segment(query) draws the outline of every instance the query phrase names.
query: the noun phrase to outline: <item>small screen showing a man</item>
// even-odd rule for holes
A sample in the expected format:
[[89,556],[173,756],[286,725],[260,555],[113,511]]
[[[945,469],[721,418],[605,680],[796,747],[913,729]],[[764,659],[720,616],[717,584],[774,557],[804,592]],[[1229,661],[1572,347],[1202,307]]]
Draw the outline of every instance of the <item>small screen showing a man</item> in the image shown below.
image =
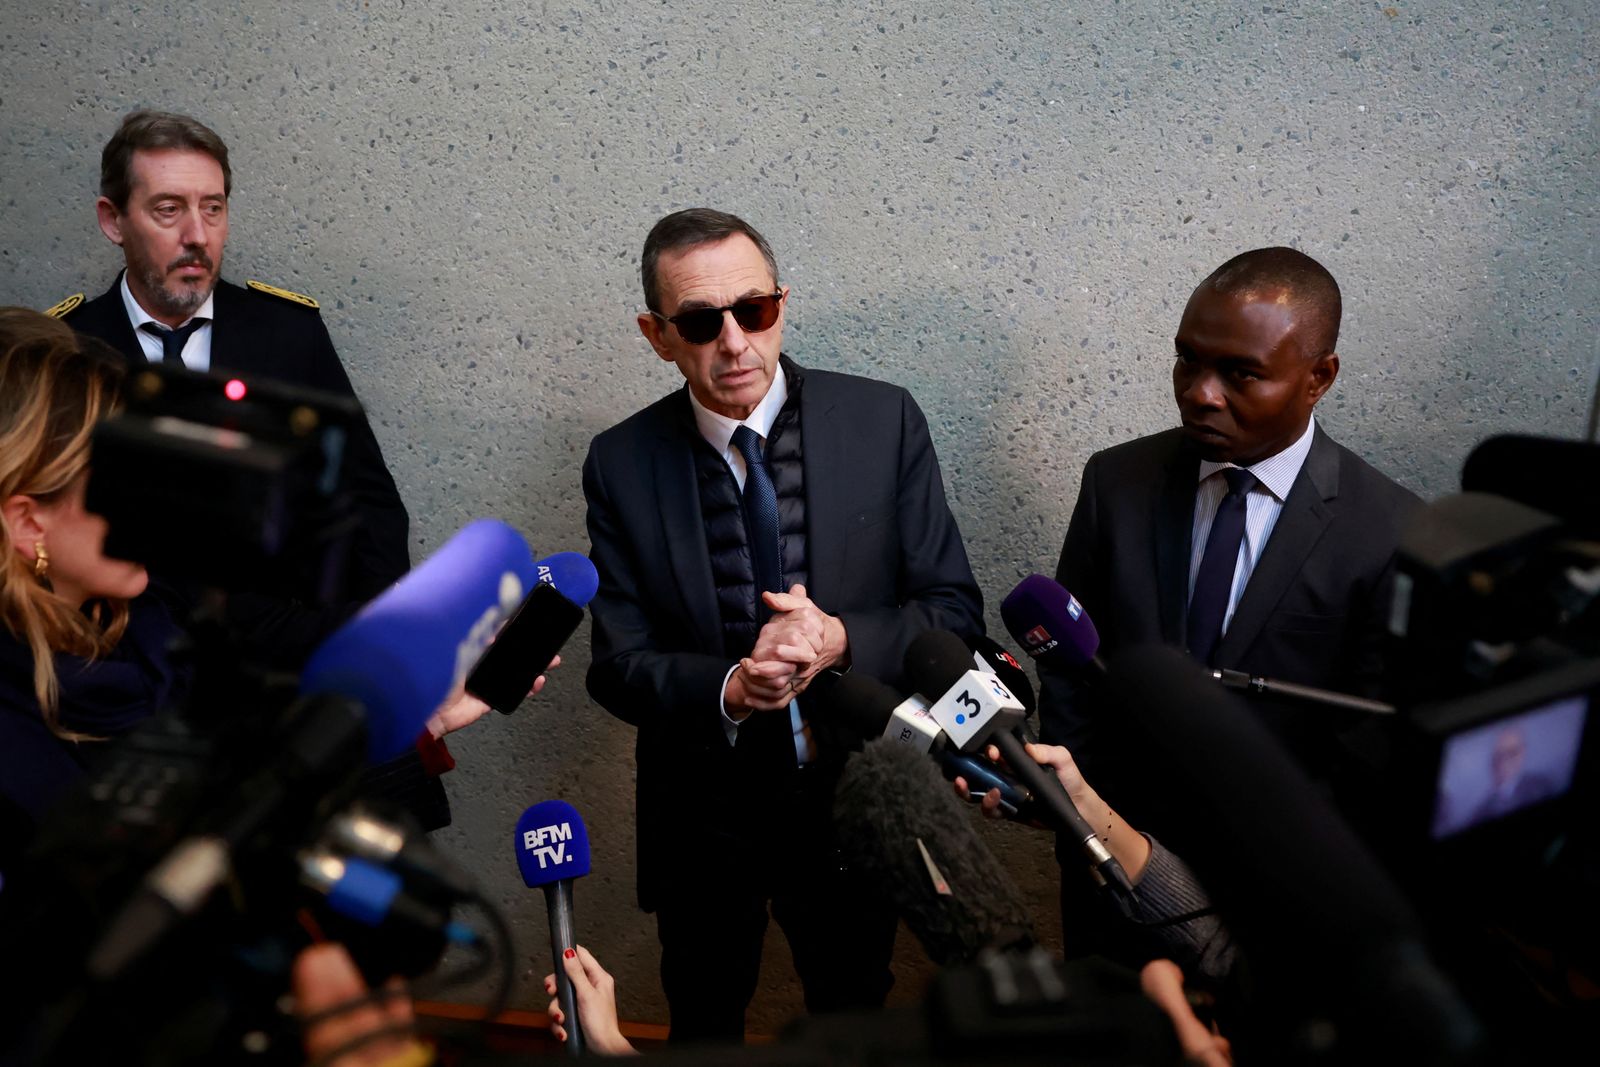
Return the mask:
[[1589,702],[1588,696],[1575,696],[1456,735],[1447,740],[1441,765],[1433,827],[1433,838],[1440,839],[1495,820],[1566,793],[1571,787]]

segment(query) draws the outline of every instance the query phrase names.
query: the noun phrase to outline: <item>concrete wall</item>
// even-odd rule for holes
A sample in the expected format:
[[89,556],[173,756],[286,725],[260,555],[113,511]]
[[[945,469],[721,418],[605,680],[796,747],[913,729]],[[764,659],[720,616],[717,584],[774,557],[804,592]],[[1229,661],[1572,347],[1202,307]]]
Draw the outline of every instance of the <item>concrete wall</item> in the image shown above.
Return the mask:
[[[1171,424],[1170,338],[1189,289],[1228,255],[1268,243],[1295,244],[1327,263],[1344,286],[1343,374],[1320,414],[1333,434],[1420,493],[1448,491],[1471,444],[1497,429],[1577,434],[1597,367],[1597,19],[1592,3],[1036,3],[844,3],[418,2],[65,4],[0,0],[0,301],[40,306],[109,284],[120,259],[93,224],[99,149],[125,110],[150,105],[199,115],[228,140],[237,173],[226,275],[262,279],[317,296],[413,514],[418,560],[473,516],[498,515],[522,528],[540,551],[585,547],[579,465],[591,435],[679,383],[636,333],[638,248],[651,221],[671,209],[707,203],[745,215],[770,236],[793,290],[787,348],[804,363],[879,376],[910,387],[928,414],[953,504],[992,606],[1024,574],[1053,567],[1083,462],[1094,449]],[[585,700],[586,645],[576,640],[546,695],[514,718],[485,721],[453,743],[463,766],[449,779],[457,824],[441,836],[512,914],[524,957],[521,1005],[544,1006],[532,980],[548,968],[543,906],[515,877],[508,832],[524,805],[555,795],[574,801],[591,825],[597,873],[578,887],[579,931],[618,975],[625,1015],[661,1020],[653,923],[632,907],[632,731]],[[1053,923],[1054,868],[1038,835],[995,833],[1047,927]],[[799,1007],[776,940],[752,1024],[772,1027]],[[902,936],[902,997],[921,988],[920,951]],[[686,783],[685,806],[722,801],[716,783]]]

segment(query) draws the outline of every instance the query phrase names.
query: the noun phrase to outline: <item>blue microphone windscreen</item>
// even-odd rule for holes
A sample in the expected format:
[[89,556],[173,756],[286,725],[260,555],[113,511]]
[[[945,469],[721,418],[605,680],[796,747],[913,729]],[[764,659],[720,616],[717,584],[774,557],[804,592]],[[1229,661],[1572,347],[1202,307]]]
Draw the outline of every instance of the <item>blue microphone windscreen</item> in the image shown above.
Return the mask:
[[587,875],[590,871],[590,849],[585,825],[573,806],[561,800],[549,800],[527,808],[517,822],[515,844],[518,865],[526,885],[532,888]]
[[597,570],[587,557],[578,552],[559,552],[536,562],[538,580],[551,585],[567,599],[579,607],[586,606],[598,589],[599,579]]
[[1043,575],[1035,574],[1024,579],[1002,602],[1001,614],[1009,632],[1030,656],[1043,663],[1066,668],[1081,667],[1092,661],[1098,652],[1100,641],[1095,625],[1082,605],[1059,583]]
[[537,579],[532,554],[522,536],[505,523],[486,519],[473,522],[334,633],[314,652],[301,675],[302,694],[335,693],[359,700],[367,712],[369,761],[377,764],[400,754],[415,742],[427,720],[471,667],[505,618],[516,609]]

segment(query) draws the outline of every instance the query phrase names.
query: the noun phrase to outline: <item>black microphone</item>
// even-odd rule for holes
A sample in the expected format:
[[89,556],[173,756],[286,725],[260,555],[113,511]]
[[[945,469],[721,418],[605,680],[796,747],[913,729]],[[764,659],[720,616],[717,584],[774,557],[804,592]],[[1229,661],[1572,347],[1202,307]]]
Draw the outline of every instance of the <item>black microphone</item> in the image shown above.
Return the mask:
[[1252,675],[1244,671],[1228,669],[1211,669],[1208,673],[1212,679],[1221,683],[1224,687],[1257,695],[1291,699],[1304,703],[1322,706],[1333,710],[1390,715],[1398,711],[1394,705],[1349,694]]
[[1025,716],[1031,716],[1037,708],[1036,693],[1028,674],[1016,657],[1001,644],[985,634],[968,637],[967,643],[981,669],[987,669],[996,675],[1023,706]]
[[1129,785],[1158,817],[1163,843],[1186,858],[1258,968],[1259,985],[1270,997],[1299,1000],[1298,1007],[1321,1016],[1329,1004],[1341,1009],[1342,1037],[1376,1042],[1383,1059],[1404,1062],[1457,1062],[1481,1042],[1481,1029],[1422,950],[1417,917],[1367,847],[1238,698],[1213,686],[1205,669],[1173,648],[1135,648],[1113,655],[1102,693],[1120,712],[1108,721],[1111,739],[1139,756],[1129,762]]
[[961,776],[968,784],[970,797],[980,802],[990,790],[1000,793],[1000,812],[1010,819],[1027,822],[1035,819],[1033,793],[980,754],[959,751],[928,714],[925,702],[915,696],[902,699],[892,688],[859,671],[842,676],[830,691],[826,709],[815,709],[812,716],[823,714],[837,717],[846,728],[846,736],[856,739],[849,747],[858,752],[866,741],[881,737],[933,757],[948,781]]
[[835,793],[834,813],[841,858],[879,890],[891,902],[932,959],[941,966],[970,962],[986,949],[1028,946],[1035,937],[1021,893],[972,827],[969,817],[928,761],[912,748],[879,738],[848,757]]
[[1021,721],[1021,704],[991,675],[970,669],[971,658],[964,642],[950,631],[932,630],[917,637],[906,650],[904,669],[907,677],[921,694],[938,694],[929,705],[929,714],[964,752],[982,751],[984,745],[994,743],[1020,781],[1032,791],[1047,822],[1078,842],[1097,880],[1128,896],[1134,889],[1121,865],[1079,813],[1058,777],[1026,754],[1023,741],[1013,732]]

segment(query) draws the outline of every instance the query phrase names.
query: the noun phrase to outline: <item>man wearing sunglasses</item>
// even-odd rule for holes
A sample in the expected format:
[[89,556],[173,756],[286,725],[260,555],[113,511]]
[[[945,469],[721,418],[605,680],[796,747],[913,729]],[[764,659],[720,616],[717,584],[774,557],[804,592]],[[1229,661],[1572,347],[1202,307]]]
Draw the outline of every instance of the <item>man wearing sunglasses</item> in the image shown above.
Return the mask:
[[927,628],[982,632],[981,598],[949,507],[924,417],[903,388],[800,366],[781,353],[788,294],[767,241],[744,221],[722,212],[695,208],[662,218],[647,237],[641,264],[646,306],[637,323],[658,357],[675,365],[688,384],[594,438],[583,471],[593,558],[602,579],[593,602],[593,663],[586,679],[594,700],[637,728],[638,877],[641,907],[656,914],[673,1041],[743,1038],[745,1011],[756,986],[768,907],[790,942],[809,1011],[877,1008],[889,989],[895,914],[837,862],[831,831],[831,794],[844,753],[828,734],[827,687],[837,672],[852,668],[898,683],[906,646]]

